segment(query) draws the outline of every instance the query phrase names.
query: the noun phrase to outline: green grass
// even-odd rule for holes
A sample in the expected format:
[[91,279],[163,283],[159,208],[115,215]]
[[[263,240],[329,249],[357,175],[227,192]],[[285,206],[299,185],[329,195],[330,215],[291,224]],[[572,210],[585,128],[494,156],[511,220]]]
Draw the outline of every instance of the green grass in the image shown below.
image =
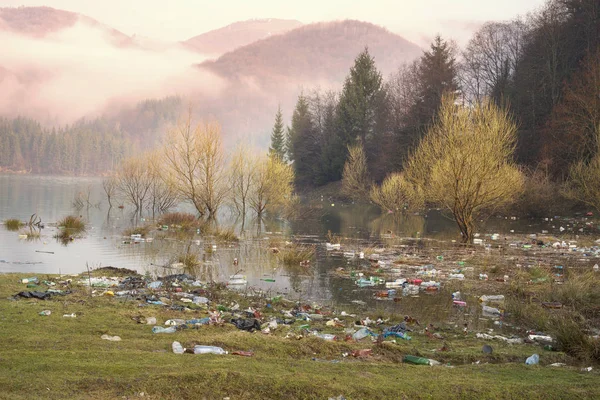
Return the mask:
[[20,229],[24,224],[19,220],[17,219],[8,219],[4,221],[5,228],[10,231],[16,231]]
[[[359,342],[327,342],[314,337],[285,339],[286,332],[300,333],[298,320],[291,328],[281,327],[271,335],[239,331],[231,324],[190,329],[171,334],[152,334],[151,326],[135,323],[135,316],[156,316],[160,324],[170,318],[189,318],[206,316],[205,310],[183,312],[155,306],[139,307],[140,301],[127,301],[105,296],[89,297],[87,289],[73,284],[74,293],[45,301],[31,300],[10,301],[8,297],[26,288],[19,281],[21,274],[0,275],[0,394],[0,398],[20,399],[41,398],[61,399],[66,398],[132,398],[144,393],[144,398],[157,399],[203,398],[262,399],[278,398],[293,399],[324,399],[341,395],[349,399],[430,398],[465,398],[470,399],[527,398],[550,399],[573,398],[599,398],[600,390],[596,371],[581,373],[577,367],[558,368],[546,367],[551,362],[571,362],[564,353],[547,352],[534,345],[511,346],[493,342],[494,354],[481,354],[482,341],[450,331],[445,333],[450,350],[442,353],[433,351],[443,343],[415,331],[412,341],[384,342],[381,346],[366,340]],[[175,339],[188,347],[197,344],[218,345],[229,351],[248,350],[255,352],[255,357],[173,354],[170,345]],[[205,295],[216,303],[226,304],[235,299],[243,310],[250,304],[265,311],[266,300],[246,298],[215,288]],[[406,353],[437,359],[454,367],[412,366],[399,362]],[[343,358],[342,354],[361,348],[373,348],[373,356],[366,359]],[[540,353],[542,366],[524,366],[524,359],[534,352]],[[272,316],[292,306],[284,302],[273,303]],[[312,321],[312,327],[339,334],[342,328],[331,328]],[[104,333],[121,336],[122,342],[111,342],[99,339]],[[39,312],[46,309],[53,311],[51,316],[39,316]],[[75,313],[78,318],[62,318],[63,314]],[[353,319],[348,317],[346,324],[351,327]],[[37,275],[42,280],[54,277]]]

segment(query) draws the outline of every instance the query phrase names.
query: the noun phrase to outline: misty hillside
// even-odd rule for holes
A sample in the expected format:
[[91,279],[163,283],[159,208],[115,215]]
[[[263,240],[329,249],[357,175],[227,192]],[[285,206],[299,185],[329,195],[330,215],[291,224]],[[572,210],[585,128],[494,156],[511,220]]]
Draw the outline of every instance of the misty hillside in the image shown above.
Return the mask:
[[228,78],[254,77],[263,83],[291,79],[296,81],[313,80],[321,80],[339,82],[345,77],[357,54],[367,46],[374,57],[380,70],[385,75],[393,71],[404,62],[412,60],[421,55],[422,51],[417,45],[383,28],[370,23],[352,20],[318,23],[303,26],[284,34],[267,38],[248,45],[226,54],[214,61],[207,61],[200,65]]
[[271,36],[287,32],[302,25],[302,23],[296,20],[276,19],[268,18],[270,19],[255,19],[233,23],[224,27],[207,32],[194,37],[183,42],[183,44],[197,52],[204,54],[211,54],[220,55],[240,47]]
[[91,27],[101,30],[109,39],[114,44],[120,46],[126,46],[132,44],[131,38],[123,33],[113,28],[104,25],[92,18],[69,11],[55,9],[50,7],[20,7],[16,8],[0,8],[0,31],[6,31],[37,38],[42,38],[52,33],[56,33],[65,30],[74,26],[79,22]]

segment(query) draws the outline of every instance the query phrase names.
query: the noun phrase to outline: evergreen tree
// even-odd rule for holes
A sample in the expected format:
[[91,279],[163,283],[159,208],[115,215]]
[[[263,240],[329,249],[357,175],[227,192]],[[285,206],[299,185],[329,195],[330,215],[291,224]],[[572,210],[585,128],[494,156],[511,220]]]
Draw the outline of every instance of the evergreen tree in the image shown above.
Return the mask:
[[311,115],[307,98],[302,94],[300,94],[292,117],[292,122],[291,126],[288,130],[289,150],[289,157],[293,164],[297,183],[304,185],[311,185],[315,183],[318,170],[318,161],[320,157],[320,148],[316,142],[315,131]]
[[369,53],[367,48],[357,56],[345,81],[337,109],[337,139],[329,142],[335,147],[326,149],[332,163],[331,168],[332,178],[337,179],[341,178],[343,167],[346,160],[348,146],[354,145],[359,138],[364,145],[369,161],[375,160],[381,148],[379,141],[385,130],[381,111],[385,101],[385,92],[382,85],[382,78],[380,73],[377,69],[374,60]]
[[271,136],[271,145],[269,149],[269,155],[278,157],[282,162],[285,158],[286,150],[286,140],[283,121],[280,105],[276,114],[275,121],[272,131]]
[[413,108],[412,116],[413,120],[411,125],[420,133],[429,125],[431,124],[440,107],[443,94],[447,92],[452,93],[456,92],[459,88],[457,74],[457,67],[453,49],[449,42],[442,39],[438,34],[431,45],[430,51],[425,52],[420,59],[418,71],[418,79],[419,83],[418,96]]

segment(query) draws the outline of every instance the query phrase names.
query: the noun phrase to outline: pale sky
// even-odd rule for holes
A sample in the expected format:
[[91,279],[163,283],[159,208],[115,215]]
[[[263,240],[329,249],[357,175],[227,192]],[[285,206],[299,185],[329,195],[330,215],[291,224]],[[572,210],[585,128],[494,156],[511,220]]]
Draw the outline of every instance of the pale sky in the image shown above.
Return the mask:
[[233,22],[255,18],[275,18],[296,19],[304,23],[345,19],[356,19],[380,25],[423,46],[436,32],[455,39],[462,44],[480,24],[489,20],[506,20],[530,12],[544,4],[546,0],[70,0],[0,0],[0,6],[45,6],[77,12],[94,18],[129,35],[135,34],[166,41],[184,40],[204,32],[224,26]]

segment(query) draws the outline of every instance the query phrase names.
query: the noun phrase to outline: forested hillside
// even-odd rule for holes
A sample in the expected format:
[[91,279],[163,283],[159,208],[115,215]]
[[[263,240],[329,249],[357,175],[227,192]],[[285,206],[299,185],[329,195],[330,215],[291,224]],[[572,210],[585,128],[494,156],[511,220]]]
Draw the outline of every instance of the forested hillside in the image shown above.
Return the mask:
[[447,38],[437,37],[419,59],[412,63],[401,65],[389,78],[382,74],[377,57],[373,57],[370,48],[363,51],[356,59],[339,91],[306,90],[298,99],[294,110],[282,110],[292,114],[288,135],[288,159],[294,162],[298,184],[319,185],[341,179],[349,147],[359,143],[364,146],[370,179],[381,181],[389,172],[401,170],[403,163],[435,119],[444,93],[453,93],[459,102],[468,106],[487,99],[509,110],[518,125],[517,160],[530,171],[538,170],[554,178],[565,179],[571,165],[588,160],[598,153],[600,133],[600,4],[597,0],[549,0],[543,8],[525,18],[511,21],[485,23],[476,33],[464,49],[459,49]]

